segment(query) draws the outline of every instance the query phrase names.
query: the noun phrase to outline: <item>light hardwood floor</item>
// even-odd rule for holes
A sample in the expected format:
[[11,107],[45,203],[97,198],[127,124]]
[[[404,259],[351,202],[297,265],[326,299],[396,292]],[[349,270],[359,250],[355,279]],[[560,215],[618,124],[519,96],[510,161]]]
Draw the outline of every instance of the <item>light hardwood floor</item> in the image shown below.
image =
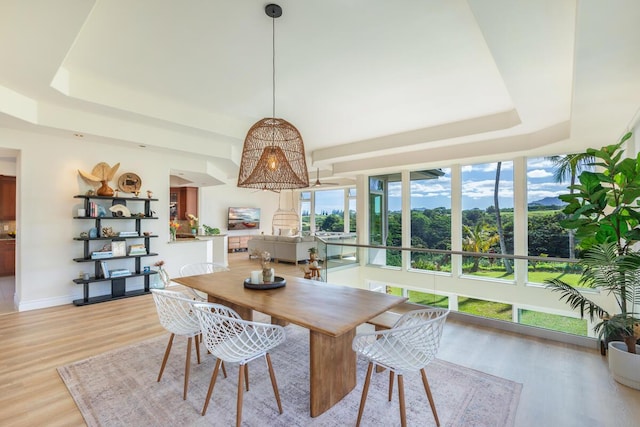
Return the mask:
[[[158,322],[152,297],[145,296],[80,307],[69,305],[0,316],[0,426],[81,426],[85,423],[57,372],[57,367],[152,337],[166,334]],[[439,358],[519,382],[524,385],[518,409],[516,426],[604,426],[628,427],[640,425],[640,393],[616,383],[609,375],[606,361],[596,349],[591,350],[538,339],[526,338],[513,334],[467,324],[460,321],[448,320],[443,335]],[[257,261],[249,261],[246,253],[230,254],[231,268],[257,267]],[[289,274],[301,274],[298,268],[283,263],[276,266],[277,271]],[[345,425],[355,424],[356,412],[352,420],[344,420]],[[150,359],[149,363],[161,363],[157,360]]]
[[10,276],[8,277],[0,277],[0,315],[16,311],[14,304],[15,282],[15,276]]

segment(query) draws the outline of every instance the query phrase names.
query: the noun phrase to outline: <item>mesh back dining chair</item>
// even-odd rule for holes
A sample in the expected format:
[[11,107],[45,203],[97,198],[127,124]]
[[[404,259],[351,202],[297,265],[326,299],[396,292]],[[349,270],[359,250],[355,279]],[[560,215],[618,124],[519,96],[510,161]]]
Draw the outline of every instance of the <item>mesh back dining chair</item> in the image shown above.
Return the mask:
[[218,372],[221,363],[239,363],[236,426],[240,426],[242,418],[243,388],[243,381],[248,389],[248,374],[247,365],[249,361],[265,356],[275,397],[280,415],[283,411],[275,375],[271,361],[269,351],[285,341],[286,337],[284,328],[280,326],[243,320],[235,311],[228,307],[219,304],[207,303],[194,303],[195,311],[199,321],[206,347],[217,359],[202,412],[203,417],[205,415],[211,398]]
[[[199,263],[194,263],[186,264],[181,267],[179,271],[180,277],[183,277],[197,275],[213,273],[223,271],[229,271],[229,269],[223,265],[210,262],[203,262]],[[208,300],[208,296],[204,293],[191,288],[188,288],[192,293],[194,297],[200,301],[206,302]]]
[[392,400],[394,373],[398,378],[398,385],[401,425],[406,427],[406,412],[405,408],[403,375],[407,372],[420,372],[424,386],[437,427],[440,425],[435,406],[424,368],[434,359],[438,351],[444,324],[450,310],[434,308],[423,309],[411,311],[401,316],[391,329],[381,331],[361,333],[357,334],[352,343],[352,347],[355,352],[367,359],[369,363],[359,409],[357,421],[357,427],[361,422],[374,364],[390,370],[388,401]]
[[193,338],[196,337],[195,342],[197,358],[198,365],[200,361],[199,341],[197,338],[200,334],[200,325],[198,319],[194,313],[193,306],[194,301],[181,292],[163,289],[151,289],[156,307],[160,323],[165,329],[171,333],[165,352],[157,381],[161,380],[172,346],[175,335],[188,337],[186,355],[184,381],[183,399],[186,400],[188,388],[191,358],[191,347]]

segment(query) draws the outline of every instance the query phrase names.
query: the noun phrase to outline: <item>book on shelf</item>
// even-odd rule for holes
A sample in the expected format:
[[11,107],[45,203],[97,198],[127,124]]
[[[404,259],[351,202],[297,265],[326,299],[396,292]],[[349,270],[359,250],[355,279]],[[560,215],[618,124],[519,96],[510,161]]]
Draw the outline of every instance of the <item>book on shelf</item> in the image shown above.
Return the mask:
[[90,201],[88,205],[89,209],[87,213],[89,217],[98,217],[99,215],[99,208],[96,202]]
[[142,244],[131,244],[129,248],[129,255],[146,255],[147,251],[146,247]]
[[127,269],[115,269],[110,271],[110,278],[113,278],[126,276],[131,275],[131,272]]
[[110,273],[108,268],[107,265],[106,261],[102,261],[100,262],[102,273],[104,278],[108,278],[110,277]]
[[95,251],[97,252],[92,252],[91,257],[91,259],[95,259],[110,258],[114,256],[112,251]]
[[139,236],[139,233],[136,231],[122,231],[120,232],[119,233],[119,237],[135,237]]

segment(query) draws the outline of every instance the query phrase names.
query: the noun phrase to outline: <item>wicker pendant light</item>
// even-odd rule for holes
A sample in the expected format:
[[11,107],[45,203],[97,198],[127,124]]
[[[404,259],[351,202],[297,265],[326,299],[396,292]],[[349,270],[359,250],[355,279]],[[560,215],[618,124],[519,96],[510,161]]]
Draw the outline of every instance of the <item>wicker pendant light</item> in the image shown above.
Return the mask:
[[305,188],[309,186],[309,182],[303,140],[295,126],[283,119],[275,118],[275,19],[283,14],[280,6],[271,3],[265,7],[266,14],[272,18],[273,30],[272,46],[273,45],[272,65],[273,76],[272,117],[263,119],[254,124],[248,132],[244,142],[237,185],[241,187],[277,191],[285,189]]

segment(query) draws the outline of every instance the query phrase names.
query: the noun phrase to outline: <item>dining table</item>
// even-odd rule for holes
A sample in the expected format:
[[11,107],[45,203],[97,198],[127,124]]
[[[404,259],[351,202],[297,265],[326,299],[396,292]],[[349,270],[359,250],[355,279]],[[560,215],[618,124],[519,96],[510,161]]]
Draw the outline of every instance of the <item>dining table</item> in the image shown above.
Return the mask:
[[234,270],[177,278],[172,281],[207,294],[209,301],[231,307],[245,320],[253,320],[253,310],[271,316],[272,323],[286,325],[290,323],[309,329],[310,373],[310,417],[319,416],[345,397],[356,385],[356,355],[351,346],[358,326],[393,307],[404,302],[407,298],[360,288],[306,279],[290,275],[277,276],[276,280],[284,280],[285,286],[270,289],[270,284],[258,289],[245,287],[245,280],[249,279],[250,271]]

